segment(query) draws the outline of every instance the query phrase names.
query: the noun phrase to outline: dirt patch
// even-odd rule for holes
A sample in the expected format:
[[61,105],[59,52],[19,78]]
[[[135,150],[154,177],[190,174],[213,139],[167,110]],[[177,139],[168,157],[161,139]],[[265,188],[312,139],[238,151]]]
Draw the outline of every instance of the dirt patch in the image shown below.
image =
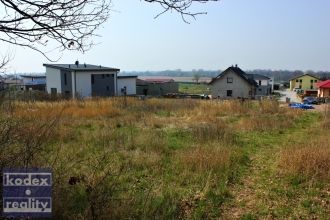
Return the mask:
[[308,111],[324,112],[326,112],[330,110],[330,105],[328,104],[322,104],[320,105],[314,105],[312,106],[316,109],[308,109]]

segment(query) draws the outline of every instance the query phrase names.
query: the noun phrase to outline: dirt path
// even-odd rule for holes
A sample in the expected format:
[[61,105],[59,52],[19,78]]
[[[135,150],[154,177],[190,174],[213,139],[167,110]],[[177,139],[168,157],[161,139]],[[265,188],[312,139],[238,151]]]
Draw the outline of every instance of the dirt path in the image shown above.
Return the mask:
[[[250,158],[251,162],[249,169],[246,172],[244,178],[242,178],[241,182],[232,186],[231,191],[233,197],[231,201],[222,207],[224,219],[237,219],[247,217],[245,218],[262,215],[266,218],[271,219],[272,215],[267,213],[271,213],[270,210],[272,206],[271,201],[266,201],[269,193],[268,189],[273,185],[273,180],[268,177],[269,173],[273,171],[269,169],[274,166],[275,161],[276,157],[275,155],[276,149],[269,147],[264,147],[259,150]],[[260,211],[264,211],[265,213],[260,213]]]
[[262,138],[265,142],[260,142],[259,136],[251,137],[250,141],[251,148],[249,165],[241,175],[238,181],[229,187],[231,198],[221,206],[222,219],[330,219],[330,184],[323,185],[322,187],[307,184],[303,185],[290,183],[289,179],[278,173],[280,170],[277,164],[277,158],[281,149],[291,141],[306,134],[309,122],[304,121],[305,125],[301,124],[295,128],[274,135],[270,134],[265,134]]

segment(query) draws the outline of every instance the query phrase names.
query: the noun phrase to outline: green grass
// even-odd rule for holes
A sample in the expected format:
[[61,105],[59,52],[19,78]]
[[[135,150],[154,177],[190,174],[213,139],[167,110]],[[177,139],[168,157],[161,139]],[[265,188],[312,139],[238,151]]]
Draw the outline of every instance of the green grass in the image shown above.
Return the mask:
[[[318,112],[300,111],[293,109],[280,108],[277,104],[268,101],[251,103],[243,105],[234,100],[226,102],[206,102],[202,100],[176,100],[154,99],[142,101],[128,99],[126,106],[118,105],[118,100],[107,99],[85,101],[83,107],[72,102],[34,103],[34,111],[23,120],[14,131],[27,133],[30,127],[34,127],[33,118],[42,119],[49,111],[50,107],[65,106],[60,120],[44,145],[38,146],[38,150],[29,163],[31,167],[52,167],[54,183],[53,188],[53,216],[57,219],[226,219],[288,219],[308,219],[314,216],[324,219],[329,214],[330,186],[325,179],[312,178],[304,179],[300,170],[295,173],[287,173],[280,159],[286,147],[294,146],[306,142],[307,135],[325,141],[325,133],[321,133],[319,125],[324,118]],[[16,141],[12,148],[19,150],[20,145],[24,150],[27,142],[32,150],[34,146],[29,140],[39,135],[32,132]],[[16,103],[12,114],[13,120],[20,120],[20,114],[26,114],[24,103]],[[74,185],[69,185],[68,180],[72,177],[78,177],[81,181]],[[2,123],[10,116],[2,109],[0,117]],[[0,159],[5,159],[7,154],[3,152]],[[13,133],[13,139],[18,134]]]
[[211,86],[204,84],[179,84],[179,91],[180,93],[197,94],[211,94]]

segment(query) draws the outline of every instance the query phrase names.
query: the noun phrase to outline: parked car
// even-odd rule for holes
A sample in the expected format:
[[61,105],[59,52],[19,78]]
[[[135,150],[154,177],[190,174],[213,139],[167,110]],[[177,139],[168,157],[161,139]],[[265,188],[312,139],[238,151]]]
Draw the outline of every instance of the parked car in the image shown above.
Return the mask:
[[298,93],[303,93],[305,91],[302,89],[297,87],[292,90]]
[[316,98],[311,96],[309,97],[304,97],[303,99],[303,103],[306,104],[318,104],[318,102]]

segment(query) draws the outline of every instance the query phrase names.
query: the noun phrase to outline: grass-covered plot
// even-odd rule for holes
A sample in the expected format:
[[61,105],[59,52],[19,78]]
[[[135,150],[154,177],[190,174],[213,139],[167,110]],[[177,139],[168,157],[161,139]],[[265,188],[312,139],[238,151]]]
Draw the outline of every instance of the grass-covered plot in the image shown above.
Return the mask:
[[0,118],[2,125],[0,130],[1,152],[0,160],[3,167],[49,167],[53,169],[53,219],[208,219],[231,218],[256,219],[272,217],[282,219],[290,217],[300,218],[309,218],[314,216],[325,219],[329,212],[329,195],[328,188],[330,160],[330,152],[327,145],[329,137],[325,135],[329,127],[322,113],[285,108],[275,101],[246,101],[242,103],[237,100],[227,101],[212,100],[156,99],[140,100],[133,98],[117,97],[119,98],[94,98],[90,100],[62,100],[54,102],[30,102],[2,100]]

